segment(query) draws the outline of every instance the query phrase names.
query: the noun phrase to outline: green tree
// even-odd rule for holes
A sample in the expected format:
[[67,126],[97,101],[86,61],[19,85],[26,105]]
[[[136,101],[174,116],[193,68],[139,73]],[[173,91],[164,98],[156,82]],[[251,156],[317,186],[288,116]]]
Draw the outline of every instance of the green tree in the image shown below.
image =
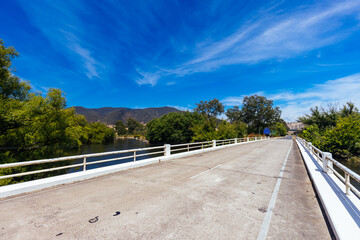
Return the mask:
[[201,102],[196,104],[197,106],[194,110],[194,111],[207,117],[208,119],[215,118],[224,112],[224,107],[222,103],[217,99],[216,98],[208,101],[199,101]]
[[229,139],[238,137],[238,133],[237,133],[235,125],[228,122],[224,120],[222,120],[218,126],[217,131],[216,138],[214,139]]
[[255,95],[250,96],[244,96],[243,103],[241,111],[242,117],[242,121],[247,124],[251,132],[259,133],[266,127],[280,120],[281,111],[280,111],[279,107],[273,107],[273,101],[266,98],[266,97]]
[[239,121],[235,122],[234,121],[233,125],[235,129],[237,136],[235,137],[240,138],[242,138],[246,136],[247,136],[248,132],[248,128],[246,124],[242,122],[237,122]]
[[123,122],[119,120],[119,122],[118,120],[115,124],[115,128],[117,132],[117,133],[119,136],[124,135],[127,133],[126,126]]
[[320,131],[319,127],[315,124],[311,125],[309,125],[305,127],[299,135],[301,137],[312,143],[315,146],[319,148],[323,147],[322,146],[323,137],[320,133]]
[[242,121],[242,113],[239,107],[240,106],[235,106],[232,108],[227,109],[226,113],[225,113],[228,119],[231,123],[240,122]]
[[98,122],[94,123],[92,123],[88,125],[87,129],[88,133],[88,138],[90,143],[100,143],[109,142],[113,141],[115,134],[113,130],[105,125],[105,124]]
[[325,150],[331,152],[336,156],[342,158],[350,158],[355,156],[360,157],[360,134],[359,136],[360,128],[360,116],[353,116],[351,115],[347,117],[339,118],[334,128],[330,128],[324,133],[324,137],[322,147]]
[[271,136],[283,136],[287,135],[287,131],[288,131],[287,127],[282,123],[278,122],[275,123],[270,126],[271,131],[276,133],[275,134]]
[[132,118],[128,118],[126,124],[128,131],[129,134],[137,134],[144,135],[144,125],[139,122],[136,120]]
[[192,139],[193,142],[209,141],[217,139],[218,135],[217,136],[216,126],[216,122],[205,119],[203,123],[199,124],[197,124],[193,127],[194,135]]
[[330,106],[329,109],[324,109],[326,108],[316,106],[316,107],[310,109],[310,114],[306,114],[305,116],[299,118],[298,121],[303,123],[306,125],[317,125],[320,131],[324,131],[329,127],[335,126],[337,120],[339,116],[339,114],[335,106]]
[[4,42],[0,39],[0,100],[9,99],[25,100],[29,94],[30,86],[25,82],[20,80],[19,78],[12,74],[12,59],[19,55],[13,47],[5,47]]
[[176,113],[171,113],[164,115],[160,118],[156,118],[151,121],[147,124],[147,132],[146,137],[150,143],[172,143],[170,144],[179,143],[186,143],[191,141],[194,134],[193,128],[196,124],[200,124],[204,121],[202,115],[197,113],[185,112],[178,112]]

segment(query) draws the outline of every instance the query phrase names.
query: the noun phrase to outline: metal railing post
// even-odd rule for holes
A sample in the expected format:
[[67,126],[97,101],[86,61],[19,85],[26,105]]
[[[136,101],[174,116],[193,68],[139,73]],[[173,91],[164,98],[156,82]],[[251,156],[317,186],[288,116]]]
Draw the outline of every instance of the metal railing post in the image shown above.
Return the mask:
[[345,173],[345,191],[346,195],[349,195],[350,193],[350,178],[349,174]]
[[134,151],[134,160],[132,161],[136,161],[136,151]]
[[202,150],[203,148],[203,142],[201,148]]
[[189,153],[190,149],[190,145],[187,145],[187,150]]
[[170,144],[165,144],[164,147],[165,153],[164,151],[164,156],[170,156],[171,154]]
[[249,142],[249,137],[247,137],[247,142]]
[[86,171],[86,156],[83,160],[83,171]]
[[212,147],[214,147],[215,149],[216,145],[216,140],[212,140]]
[[238,139],[236,138],[235,137],[234,144],[237,144],[238,143]]
[[324,172],[328,174],[330,173],[329,165],[329,161],[328,158],[332,158],[332,154],[328,152],[323,152],[322,155],[323,171]]
[[310,153],[312,153],[312,143],[310,142],[309,141],[307,146]]

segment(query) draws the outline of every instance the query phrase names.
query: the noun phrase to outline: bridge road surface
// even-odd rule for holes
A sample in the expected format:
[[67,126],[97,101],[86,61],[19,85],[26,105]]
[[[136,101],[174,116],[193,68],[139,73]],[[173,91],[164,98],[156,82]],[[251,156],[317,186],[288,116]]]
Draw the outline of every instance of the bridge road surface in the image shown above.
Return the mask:
[[[0,221],[0,239],[214,239],[258,239],[258,235],[268,239],[331,239],[328,229],[296,145],[291,139],[277,139],[241,145],[164,162],[100,177],[93,179],[7,199],[0,201],[1,216]],[[281,180],[272,211],[267,211],[279,179]],[[281,170],[287,156],[286,168]],[[270,221],[263,220],[270,215]],[[116,211],[121,212],[114,217]],[[90,219],[97,222],[90,223]],[[281,171],[283,176],[279,178]]]

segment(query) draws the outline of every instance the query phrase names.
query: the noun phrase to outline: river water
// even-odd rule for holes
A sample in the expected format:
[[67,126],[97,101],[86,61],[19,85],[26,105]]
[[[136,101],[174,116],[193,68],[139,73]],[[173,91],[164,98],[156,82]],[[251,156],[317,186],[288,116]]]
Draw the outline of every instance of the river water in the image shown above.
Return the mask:
[[[66,155],[69,156],[81,155],[85,154],[100,153],[115,151],[132,149],[145,148],[154,146],[145,141],[134,139],[115,139],[114,142],[103,144],[91,144],[83,145],[77,149],[73,149],[66,151]],[[96,168],[108,166],[122,163],[126,162],[133,161],[133,156],[132,158],[133,153],[126,153],[122,154],[115,154],[88,158],[86,159],[87,163],[90,163],[86,168],[88,170]],[[91,162],[102,160],[117,158],[126,156],[131,156],[131,158],[100,163],[92,164]],[[72,168],[68,170],[69,173],[73,172],[82,171],[83,169],[81,166],[76,168]],[[82,163],[84,159],[81,159],[72,161],[72,164]],[[150,157],[148,156],[143,156],[141,157],[137,157],[136,160],[140,160],[145,159]],[[150,152],[159,151],[161,150],[151,150],[147,151],[141,152],[141,154]],[[163,155],[164,154],[159,154],[149,155],[152,157]]]

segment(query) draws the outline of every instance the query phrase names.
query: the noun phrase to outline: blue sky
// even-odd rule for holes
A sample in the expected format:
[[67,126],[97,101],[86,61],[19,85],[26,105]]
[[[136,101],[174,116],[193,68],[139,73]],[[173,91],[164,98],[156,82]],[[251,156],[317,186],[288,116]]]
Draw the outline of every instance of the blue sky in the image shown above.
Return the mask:
[[0,36],[7,46],[14,46],[21,55],[14,62],[18,76],[31,82],[34,91],[46,92],[50,88],[60,88],[65,92],[68,106],[81,106],[92,108],[108,106],[135,108],[173,106],[183,109],[193,109],[198,101],[218,98],[228,107],[240,104],[244,95],[259,94],[274,100],[275,104],[281,108],[283,119],[293,121],[315,105],[342,104],[350,100],[360,107],[360,1],[268,1],[212,0],[202,1],[169,0],[159,1],[120,1],[70,0],[57,1],[47,0],[2,0],[0,11]]

